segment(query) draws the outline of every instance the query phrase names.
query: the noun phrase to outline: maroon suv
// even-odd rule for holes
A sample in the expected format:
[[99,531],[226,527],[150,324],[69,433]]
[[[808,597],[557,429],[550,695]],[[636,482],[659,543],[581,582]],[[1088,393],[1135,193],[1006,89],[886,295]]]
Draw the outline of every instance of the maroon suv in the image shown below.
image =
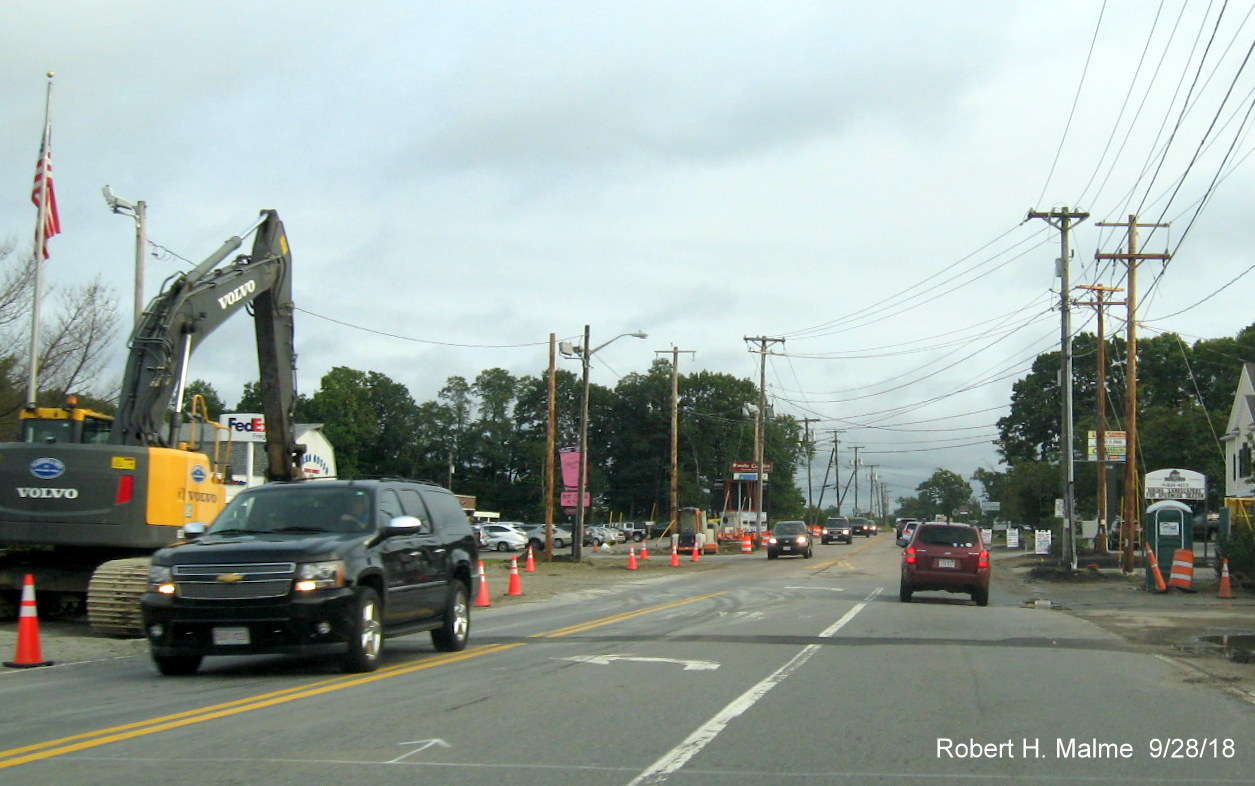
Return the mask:
[[900,597],[901,602],[910,602],[913,592],[934,590],[969,594],[978,606],[987,606],[990,577],[989,553],[984,546],[979,530],[968,524],[929,522],[919,524],[904,551],[901,574]]

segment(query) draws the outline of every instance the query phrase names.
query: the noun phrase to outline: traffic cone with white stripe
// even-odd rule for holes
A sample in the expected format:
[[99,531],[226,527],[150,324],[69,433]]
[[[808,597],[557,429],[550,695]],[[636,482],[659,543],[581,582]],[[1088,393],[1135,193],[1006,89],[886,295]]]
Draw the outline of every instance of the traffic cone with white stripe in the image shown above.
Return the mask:
[[1147,549],[1146,551],[1151,569],[1153,578],[1156,586],[1155,593],[1164,593],[1169,590],[1163,578],[1154,549]]
[[19,622],[15,656],[13,661],[5,662],[5,666],[19,668],[37,667],[54,665],[52,661],[46,661],[42,658],[39,635],[39,627],[35,595],[34,579],[32,574],[26,574],[20,604]]
[[520,596],[523,594],[516,556],[511,558],[509,583],[506,595],[511,596]]
[[675,567],[680,567],[680,561],[677,547],[673,544],[671,553],[670,566]]
[[637,570],[638,566],[636,554],[634,546],[631,546],[629,552],[629,557],[627,565],[627,570]]
[[536,571],[533,552],[533,547],[529,544],[527,551],[525,566],[525,572],[534,572]]
[[642,541],[642,545],[640,550],[639,557],[642,560],[646,560],[650,557],[648,556],[647,539],[646,541]]
[[1223,599],[1231,599],[1235,598],[1231,585],[1231,580],[1227,558],[1222,560],[1222,569],[1219,587],[1218,598]]
[[487,607],[491,606],[490,596],[483,562],[481,559],[478,564],[480,585],[477,599],[475,603],[475,607]]

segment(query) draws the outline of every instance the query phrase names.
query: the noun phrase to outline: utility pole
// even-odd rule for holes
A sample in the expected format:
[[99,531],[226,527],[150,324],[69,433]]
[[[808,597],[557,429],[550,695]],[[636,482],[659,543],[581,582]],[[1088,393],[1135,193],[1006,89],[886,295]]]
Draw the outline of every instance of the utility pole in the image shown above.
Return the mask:
[[1096,301],[1076,301],[1076,305],[1097,307],[1097,371],[1096,436],[1097,512],[1098,524],[1096,552],[1106,554],[1109,522],[1107,494],[1106,417],[1106,388],[1107,368],[1105,350],[1105,308],[1111,305],[1126,305],[1123,301],[1104,300],[1107,293],[1122,292],[1122,288],[1095,285],[1077,287],[1095,293]]
[[1169,224],[1139,224],[1132,213],[1126,223],[1098,223],[1103,227],[1125,227],[1128,233],[1128,253],[1096,254],[1095,259],[1123,261],[1127,266],[1126,377],[1126,457],[1121,529],[1122,566],[1125,573],[1132,573],[1134,569],[1133,543],[1140,524],[1141,512],[1140,487],[1136,464],[1137,432],[1137,363],[1136,324],[1136,277],[1137,263],[1144,260],[1169,260],[1170,254],[1143,254],[1138,252],[1138,238],[1137,231],[1139,227],[1164,228]]
[[811,418],[807,417],[802,419],[805,431],[804,442],[807,459],[806,463],[807,477],[807,498],[808,508],[807,523],[813,527],[815,523],[814,517],[816,508],[813,494],[813,490],[811,466],[811,455],[812,445],[809,425],[813,422],[819,422],[819,418]]
[[678,532],[678,413],[678,354],[685,353],[695,356],[695,351],[680,350],[673,345],[670,350],[655,351],[655,354],[670,354],[672,358],[672,370],[670,456],[670,492],[669,496],[670,514],[670,532]]
[[854,457],[852,467],[852,477],[854,485],[854,489],[855,495],[854,500],[853,515],[857,517],[859,514],[858,504],[859,500],[859,493],[858,470],[860,465],[858,455],[859,450],[865,446],[857,445],[852,446]]
[[877,479],[875,471],[880,465],[868,465],[869,489],[869,512],[874,521],[876,517],[876,511],[879,494],[877,486]]
[[555,512],[554,502],[555,482],[556,426],[556,335],[552,332],[549,337],[549,364],[547,384],[547,426],[545,472],[545,522],[546,526],[545,561],[552,561],[553,553],[552,534]]
[[1060,382],[1062,397],[1061,435],[1064,535],[1061,554],[1071,571],[1077,568],[1074,503],[1075,475],[1072,418],[1072,347],[1069,266],[1071,253],[1070,244],[1070,233],[1073,221],[1082,221],[1089,217],[1088,213],[1068,210],[1067,206],[1048,212],[1029,211],[1027,218],[1041,218],[1060,231],[1061,251],[1057,273],[1060,280],[1061,348],[1062,366]]
[[766,418],[765,361],[768,347],[776,343],[784,343],[784,338],[757,337],[742,337],[746,342],[758,344],[759,348],[755,350],[760,354],[760,372],[759,403],[756,415],[755,454],[755,467],[756,471],[755,494],[756,515],[760,532],[765,529],[767,521],[766,513],[763,509],[764,463],[764,447]]

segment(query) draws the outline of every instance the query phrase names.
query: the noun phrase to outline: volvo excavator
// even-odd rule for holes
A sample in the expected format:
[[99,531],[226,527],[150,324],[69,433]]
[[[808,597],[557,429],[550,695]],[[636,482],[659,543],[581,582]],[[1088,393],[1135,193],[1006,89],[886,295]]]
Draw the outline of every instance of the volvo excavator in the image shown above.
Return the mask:
[[[202,437],[211,421],[201,401],[188,414],[181,410],[189,358],[206,336],[242,310],[253,313],[266,431],[267,481],[303,480],[301,461],[304,448],[294,438],[295,362],[290,250],[278,213],[266,209],[247,230],[231,238],[191,271],[172,276],[145,309],[132,334],[116,415],[112,418],[68,401],[65,407],[30,407],[20,413],[17,442],[0,443],[0,591],[12,603],[27,574],[34,574],[41,606],[50,598],[60,606],[84,608],[93,630],[108,636],[142,636],[139,597],[147,587],[149,554],[176,539],[185,523],[211,521],[224,506],[229,475],[229,443]],[[252,251],[223,264],[255,232]]]

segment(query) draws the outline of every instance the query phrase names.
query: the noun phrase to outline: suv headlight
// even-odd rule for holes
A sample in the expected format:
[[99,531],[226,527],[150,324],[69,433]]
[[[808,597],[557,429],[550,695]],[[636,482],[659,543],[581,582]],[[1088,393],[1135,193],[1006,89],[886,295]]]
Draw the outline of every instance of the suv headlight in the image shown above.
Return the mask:
[[323,589],[339,588],[344,586],[344,563],[340,560],[325,561],[300,564],[295,589],[299,592],[308,592]]
[[169,566],[150,564],[149,571],[149,585],[151,590],[162,594],[171,595],[175,594],[175,587],[172,578],[172,572]]

